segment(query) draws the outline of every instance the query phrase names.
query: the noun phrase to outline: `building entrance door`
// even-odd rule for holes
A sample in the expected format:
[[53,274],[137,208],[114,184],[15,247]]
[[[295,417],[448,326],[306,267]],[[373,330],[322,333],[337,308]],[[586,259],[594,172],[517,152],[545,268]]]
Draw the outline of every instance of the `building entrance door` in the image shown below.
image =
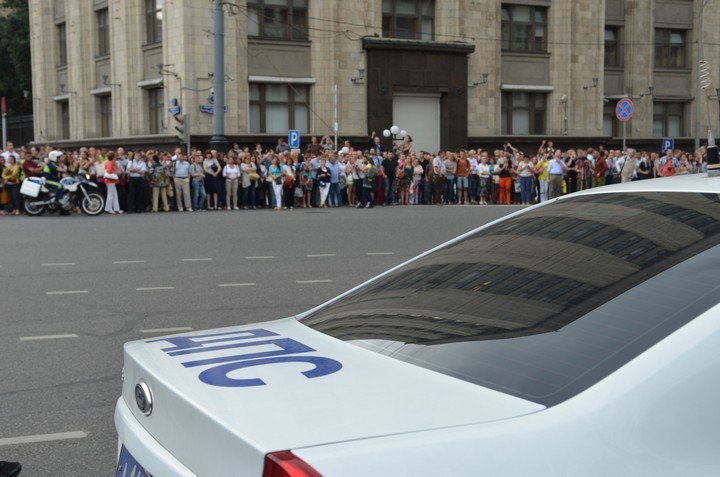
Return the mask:
[[398,126],[412,137],[413,143],[413,151],[418,152],[422,150],[432,153],[437,151],[440,147],[440,94],[399,94],[393,95],[393,124]]

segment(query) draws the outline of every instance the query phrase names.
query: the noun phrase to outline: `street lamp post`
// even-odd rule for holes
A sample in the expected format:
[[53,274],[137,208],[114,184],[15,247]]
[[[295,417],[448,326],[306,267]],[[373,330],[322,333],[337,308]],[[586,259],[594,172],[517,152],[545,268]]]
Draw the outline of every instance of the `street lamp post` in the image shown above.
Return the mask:
[[703,15],[705,6],[709,3],[710,0],[699,0],[699,4],[697,22],[697,29],[698,47],[696,67],[696,87],[695,100],[694,129],[695,137],[694,146],[697,151],[700,147],[700,113],[701,83],[700,66],[703,59]]
[[390,129],[385,129],[383,132],[383,136],[387,138],[392,136],[393,148],[396,146],[396,142],[399,136],[400,140],[404,139],[407,135],[407,131],[401,129],[397,125],[393,125]]
[[214,99],[213,122],[213,135],[210,141],[211,146],[218,151],[225,152],[228,150],[228,141],[225,135],[225,80],[224,57],[224,40],[225,42],[223,5],[222,0],[214,0],[214,75],[213,79]]

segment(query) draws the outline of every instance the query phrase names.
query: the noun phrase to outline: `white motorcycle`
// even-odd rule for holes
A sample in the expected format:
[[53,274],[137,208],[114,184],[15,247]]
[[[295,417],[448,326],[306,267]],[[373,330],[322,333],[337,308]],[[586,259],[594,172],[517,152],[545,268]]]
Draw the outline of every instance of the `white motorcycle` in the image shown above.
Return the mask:
[[43,179],[34,177],[24,179],[20,191],[25,200],[24,205],[25,212],[31,216],[40,216],[47,210],[68,213],[78,207],[87,215],[94,217],[103,213],[105,205],[105,200],[98,190],[98,185],[85,178],[78,176],[70,176],[60,180],[63,190],[60,198],[56,200],[56,191],[48,189]]

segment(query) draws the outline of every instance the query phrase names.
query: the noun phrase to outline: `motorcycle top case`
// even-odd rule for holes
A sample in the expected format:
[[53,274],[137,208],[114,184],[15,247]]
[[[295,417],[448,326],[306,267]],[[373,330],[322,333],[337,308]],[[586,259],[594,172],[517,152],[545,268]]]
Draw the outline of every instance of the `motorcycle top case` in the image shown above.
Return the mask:
[[38,197],[41,189],[41,182],[30,179],[25,179],[22,184],[20,191],[21,194],[27,196],[34,198]]

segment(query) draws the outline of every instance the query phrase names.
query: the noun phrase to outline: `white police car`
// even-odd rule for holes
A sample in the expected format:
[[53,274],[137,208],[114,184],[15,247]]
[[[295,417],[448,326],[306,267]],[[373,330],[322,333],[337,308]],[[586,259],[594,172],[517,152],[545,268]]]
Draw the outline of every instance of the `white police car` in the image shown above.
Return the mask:
[[720,245],[720,180],[705,174],[636,182],[587,191],[535,206],[464,235],[398,267],[303,315],[283,320],[126,344],[123,393],[116,406],[115,421],[119,436],[118,476],[393,476],[687,476],[720,475]]

